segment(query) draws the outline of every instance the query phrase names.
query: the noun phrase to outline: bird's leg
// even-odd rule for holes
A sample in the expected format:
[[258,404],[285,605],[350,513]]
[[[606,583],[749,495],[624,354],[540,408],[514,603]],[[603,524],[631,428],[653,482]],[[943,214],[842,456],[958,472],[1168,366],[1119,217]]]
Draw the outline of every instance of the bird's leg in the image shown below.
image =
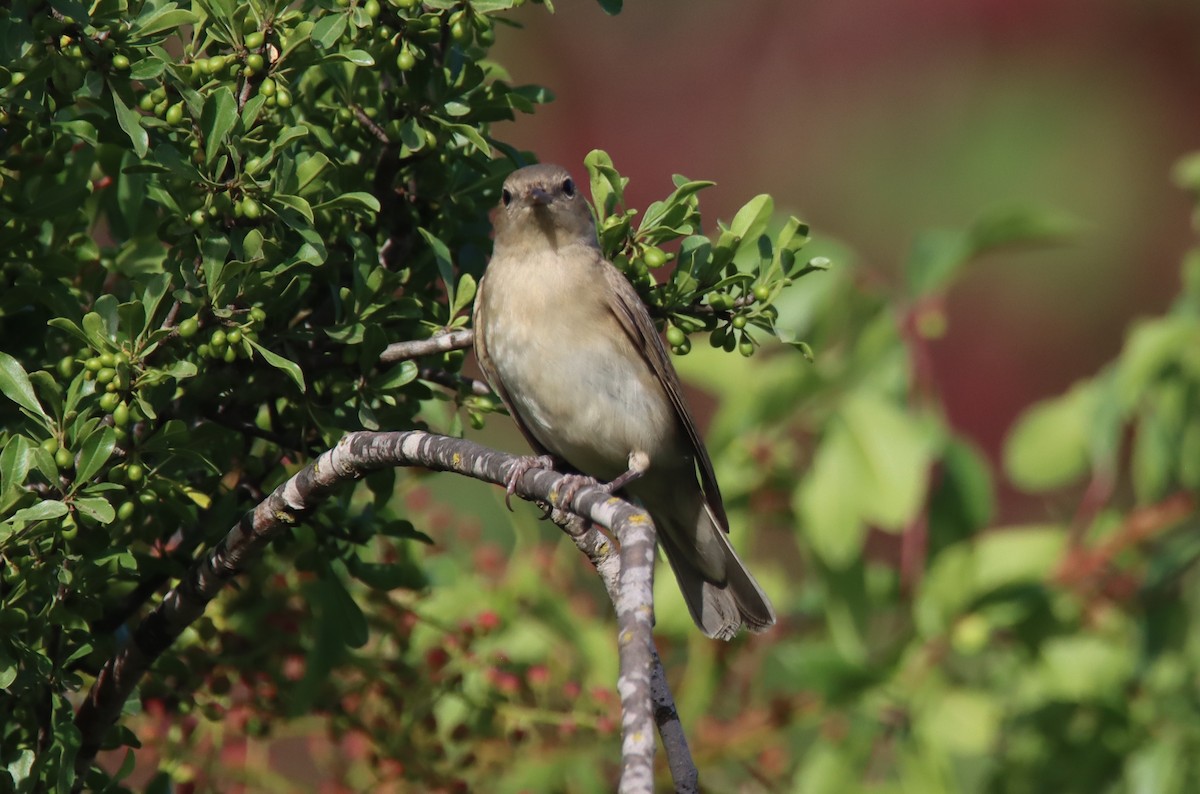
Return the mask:
[[649,456],[641,451],[635,451],[630,453],[628,461],[629,469],[608,483],[602,483],[591,477],[584,475],[564,475],[565,485],[559,495],[558,503],[566,505],[570,503],[581,488],[587,486],[595,486],[610,494],[614,493],[626,485],[640,478],[649,467]]
[[556,460],[552,455],[521,456],[511,467],[505,479],[505,505],[512,512],[510,500],[515,491],[517,483],[524,474],[531,470],[538,469],[546,469],[551,470],[555,469]]
[[610,482],[602,486],[608,493],[613,493],[628,484],[640,478],[648,468],[650,462],[649,457],[644,451],[636,450],[630,453],[628,460],[628,470]]

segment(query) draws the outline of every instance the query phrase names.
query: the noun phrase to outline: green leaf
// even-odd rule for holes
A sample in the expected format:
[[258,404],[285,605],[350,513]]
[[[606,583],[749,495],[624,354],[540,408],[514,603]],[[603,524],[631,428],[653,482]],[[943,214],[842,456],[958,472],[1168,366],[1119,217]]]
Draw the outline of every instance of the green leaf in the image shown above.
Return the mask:
[[417,228],[433,252],[439,273],[443,282],[447,295],[447,299],[450,306],[455,306],[454,267],[448,247],[438,238],[424,228]]
[[264,359],[267,363],[286,373],[302,392],[306,391],[303,373],[297,364],[268,350],[257,342],[248,338],[244,337],[249,343]]
[[372,385],[376,388],[382,390],[392,390],[397,389],[415,380],[420,370],[414,361],[407,360],[398,364],[373,381]]
[[211,164],[238,118],[236,99],[228,86],[221,86],[211,93],[206,101],[201,115],[200,126],[204,140],[206,161]]
[[0,512],[4,509],[5,496],[19,489],[24,482],[31,466],[31,458],[32,444],[25,436],[15,435],[8,440],[0,454],[0,486],[3,490],[0,494]]
[[113,427],[100,426],[86,438],[80,448],[75,480],[78,483],[86,483],[99,471],[112,455],[116,444],[116,433]]
[[109,92],[112,98],[118,123],[130,139],[136,154],[139,158],[145,157],[149,147],[149,140],[148,133],[141,124],[141,117],[139,113],[125,104],[118,91],[114,88]]
[[46,426],[51,425],[51,420],[41,405],[33,389],[32,384],[26,371],[16,359],[7,353],[0,352],[0,391],[12,401],[43,420]]
[[289,187],[290,192],[303,195],[310,186],[319,187],[321,183],[313,185],[314,181],[332,164],[326,155],[319,152],[298,156],[295,172],[295,183]]
[[459,280],[457,292],[452,307],[451,316],[454,316],[471,304],[475,297],[477,290],[477,285],[473,276],[468,273],[463,273]]
[[846,443],[852,445],[858,475],[855,479],[856,500],[865,519],[883,528],[896,531],[904,528],[919,511],[927,489],[932,455],[932,441],[925,427],[891,403],[874,394],[862,393],[848,397],[839,413],[840,427],[844,428]]
[[44,500],[28,508],[17,511],[7,520],[12,523],[52,519],[66,515],[69,511],[67,505],[61,501],[55,500]]
[[617,15],[621,12],[623,5],[623,0],[598,0],[598,2],[604,11],[608,14],[613,16]]
[[356,208],[361,207],[376,213],[380,212],[381,206],[377,198],[370,193],[359,191],[353,191],[337,195],[328,201],[313,206],[314,211],[325,209],[336,209],[344,207]]
[[341,38],[347,29],[348,21],[347,15],[343,13],[330,13],[320,18],[313,26],[311,37],[314,42],[323,49],[328,49],[334,46]]
[[154,324],[155,314],[162,299],[170,289],[171,277],[169,273],[162,273],[150,278],[143,292],[142,301],[145,314],[145,322],[142,330],[143,334],[149,332]]
[[197,16],[191,11],[177,8],[177,4],[172,2],[160,5],[153,3],[146,3],[140,16],[133,21],[132,34],[138,37],[148,37],[164,31],[176,31],[182,26],[191,24],[197,21]]
[[812,548],[831,568],[843,568],[859,554],[868,523],[897,532],[913,520],[923,502],[928,486],[933,444],[928,429],[876,394],[862,392],[849,395],[833,420],[816,453],[809,476],[803,480],[794,494],[794,504]]
[[840,569],[852,563],[861,551],[866,534],[866,527],[854,499],[854,486],[857,470],[851,446],[840,439],[840,435],[836,441],[827,439],[819,446],[808,474],[794,493],[793,504],[805,536],[815,553],[831,568]]
[[1200,349],[1200,320],[1184,315],[1172,315],[1138,323],[1129,334],[1117,363],[1115,387],[1122,406],[1128,410],[1136,406],[1153,381],[1188,353]]
[[368,51],[357,49],[352,49],[342,52],[334,53],[332,57],[346,60],[356,65],[367,67],[375,65],[374,57]]
[[465,124],[449,122],[436,116],[430,116],[431,119],[469,144],[468,153],[473,150],[485,156],[491,156],[491,146],[475,127]]
[[774,208],[773,200],[768,194],[760,194],[749,201],[738,211],[730,224],[729,230],[740,242],[739,248],[746,245],[757,245],[757,239],[764,233],[771,218]]
[[312,208],[306,200],[298,196],[281,194],[273,194],[270,199],[270,203],[276,210],[285,223],[295,229],[299,230],[312,227],[314,218]]
[[54,317],[47,321],[48,325],[73,335],[76,339],[86,344],[90,344],[90,339],[78,325],[69,319],[64,317]]
[[1050,490],[1067,485],[1077,480],[1087,471],[1090,459],[1090,433],[1097,395],[1093,384],[1089,382],[1077,385],[1064,395],[1037,403],[1019,417],[1005,444],[1003,456],[1005,469],[1013,483],[1024,490],[1035,491]]
[[78,498],[73,501],[74,506],[81,512],[102,524],[108,524],[113,522],[116,516],[115,511],[109,501],[101,497],[90,497],[86,498]]
[[[205,281],[211,300],[217,300],[224,287],[226,265],[231,244],[230,239],[222,235],[213,234],[205,237],[201,243],[202,267]],[[85,331],[87,330],[85,317]]]
[[584,162],[589,174],[592,197],[598,216],[601,221],[615,212],[616,208],[624,203],[623,191],[629,180],[621,177],[616,170],[609,155],[604,150],[592,150],[585,158]]

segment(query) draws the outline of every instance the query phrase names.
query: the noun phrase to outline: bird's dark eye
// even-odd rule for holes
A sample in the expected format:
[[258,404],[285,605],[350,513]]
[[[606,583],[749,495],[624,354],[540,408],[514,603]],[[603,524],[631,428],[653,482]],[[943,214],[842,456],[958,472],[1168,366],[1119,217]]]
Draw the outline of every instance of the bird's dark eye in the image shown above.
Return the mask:
[[566,178],[561,187],[563,194],[570,198],[575,196],[575,184],[571,178]]
[[502,203],[505,207],[509,206],[512,200],[512,195],[511,191],[506,188],[502,189],[501,200],[502,198]]

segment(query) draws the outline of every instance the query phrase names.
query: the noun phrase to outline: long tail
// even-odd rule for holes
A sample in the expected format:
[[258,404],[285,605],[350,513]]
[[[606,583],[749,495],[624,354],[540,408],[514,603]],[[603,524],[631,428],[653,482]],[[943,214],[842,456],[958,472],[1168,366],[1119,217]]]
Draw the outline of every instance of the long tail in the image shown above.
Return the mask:
[[[708,637],[730,640],[744,624],[751,631],[762,631],[774,624],[776,617],[771,603],[730,544],[727,534],[720,528],[707,505],[701,502],[697,511],[655,511],[651,505],[647,506],[655,520],[661,543],[695,623]],[[693,522],[683,522],[689,513],[695,517]]]

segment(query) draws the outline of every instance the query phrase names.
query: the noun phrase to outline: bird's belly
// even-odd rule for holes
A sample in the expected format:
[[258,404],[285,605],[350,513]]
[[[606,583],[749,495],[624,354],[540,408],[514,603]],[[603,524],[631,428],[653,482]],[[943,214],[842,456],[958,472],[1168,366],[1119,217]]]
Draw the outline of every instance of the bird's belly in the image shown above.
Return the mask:
[[611,480],[626,470],[630,452],[645,451],[652,460],[673,445],[676,422],[667,396],[637,352],[602,343],[591,347],[579,344],[577,335],[564,334],[561,338],[528,340],[522,350],[505,350],[493,344],[493,360],[515,409],[529,430],[541,444],[580,471],[602,480]]

